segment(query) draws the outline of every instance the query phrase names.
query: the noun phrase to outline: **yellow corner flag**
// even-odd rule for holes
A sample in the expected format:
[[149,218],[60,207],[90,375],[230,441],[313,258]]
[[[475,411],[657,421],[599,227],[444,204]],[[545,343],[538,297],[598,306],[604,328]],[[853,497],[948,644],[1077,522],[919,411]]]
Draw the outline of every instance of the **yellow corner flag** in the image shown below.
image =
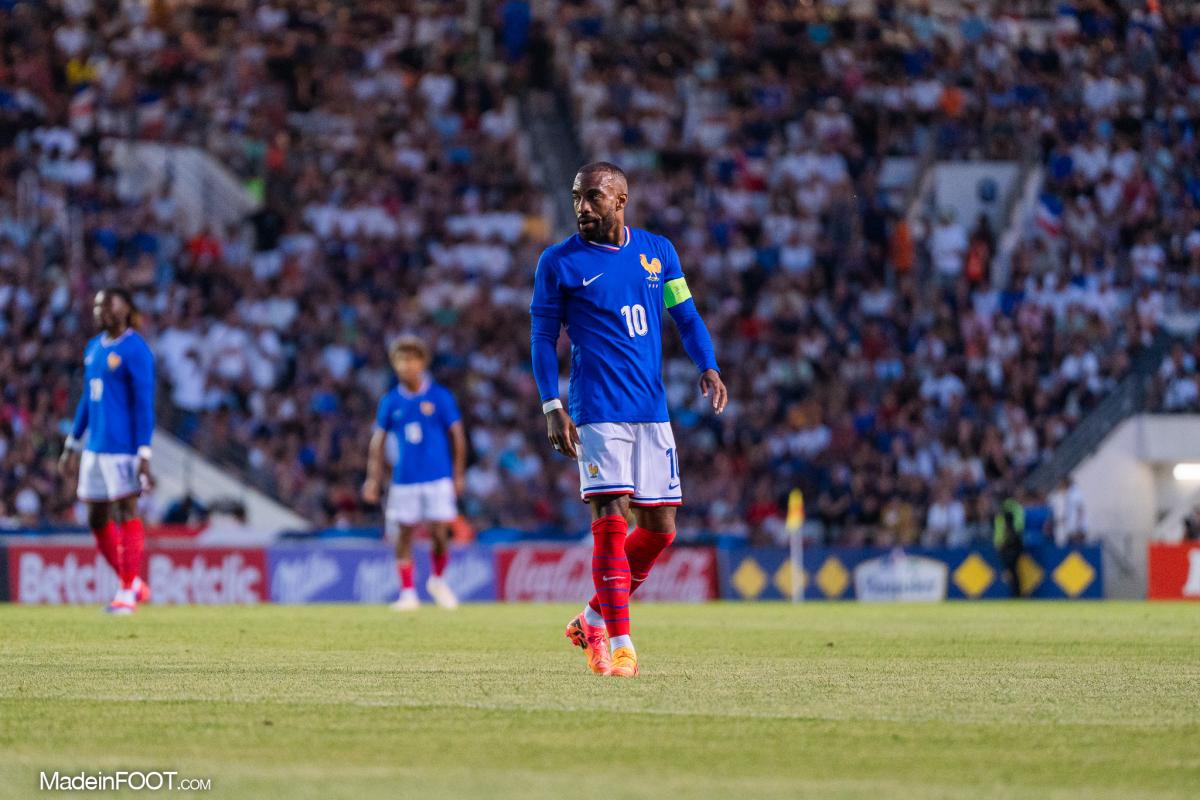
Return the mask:
[[804,500],[802,492],[799,488],[795,488],[789,493],[788,500],[786,523],[786,529],[790,532],[795,532],[804,526],[805,518]]

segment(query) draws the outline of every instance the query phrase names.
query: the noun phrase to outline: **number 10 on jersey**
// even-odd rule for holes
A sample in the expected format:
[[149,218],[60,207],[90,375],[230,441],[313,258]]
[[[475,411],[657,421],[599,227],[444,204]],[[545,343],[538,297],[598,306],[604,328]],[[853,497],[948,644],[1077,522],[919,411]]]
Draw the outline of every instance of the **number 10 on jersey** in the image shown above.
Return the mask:
[[622,306],[620,312],[627,326],[628,333],[631,338],[637,336],[645,336],[648,332],[647,310],[640,304]]

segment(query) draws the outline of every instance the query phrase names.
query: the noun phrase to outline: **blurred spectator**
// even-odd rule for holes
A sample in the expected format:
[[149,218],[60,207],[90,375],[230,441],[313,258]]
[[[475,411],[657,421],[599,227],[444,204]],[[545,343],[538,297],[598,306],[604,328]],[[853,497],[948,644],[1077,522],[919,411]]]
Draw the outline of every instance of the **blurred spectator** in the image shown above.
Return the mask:
[[1085,544],[1088,538],[1086,514],[1082,492],[1070,477],[1065,477],[1051,493],[1047,499],[1051,509],[1053,525],[1054,542],[1060,547]]
[[968,544],[966,520],[966,511],[961,501],[953,497],[949,487],[943,486],[936,491],[933,501],[928,508],[924,534],[921,543],[924,547],[960,547]]
[[1196,507],[1184,520],[1182,541],[1189,542],[1200,541],[1200,507]]

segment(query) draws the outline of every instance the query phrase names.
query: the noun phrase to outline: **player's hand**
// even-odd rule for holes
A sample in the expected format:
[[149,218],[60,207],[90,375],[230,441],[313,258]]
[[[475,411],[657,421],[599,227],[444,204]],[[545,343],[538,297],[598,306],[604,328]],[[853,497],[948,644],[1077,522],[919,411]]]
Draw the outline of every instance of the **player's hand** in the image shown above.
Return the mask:
[[465,478],[463,474],[455,474],[453,478],[453,483],[455,494],[457,498],[462,498],[465,491]]
[[726,407],[728,398],[727,390],[718,372],[712,369],[707,369],[701,376],[699,382],[701,392],[704,397],[711,397],[711,405],[717,415],[722,414]]
[[374,479],[368,478],[363,484],[361,492],[363,500],[367,503],[373,505],[380,503],[381,492],[381,488],[378,481]]
[[80,455],[78,450],[68,449],[64,449],[60,456],[58,463],[58,469],[63,478],[69,480],[75,478],[78,474]]
[[152,490],[156,484],[156,482],[150,470],[150,460],[143,458],[137,458],[137,473],[140,485],[143,492],[148,492]]
[[559,408],[546,413],[548,439],[556,451],[573,459],[577,458],[576,446],[580,440],[576,426],[565,409]]

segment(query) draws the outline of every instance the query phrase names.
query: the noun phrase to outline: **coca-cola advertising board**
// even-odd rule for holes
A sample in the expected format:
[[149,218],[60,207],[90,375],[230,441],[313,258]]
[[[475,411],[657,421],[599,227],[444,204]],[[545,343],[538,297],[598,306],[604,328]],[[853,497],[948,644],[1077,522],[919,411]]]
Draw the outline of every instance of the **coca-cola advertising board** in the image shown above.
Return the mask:
[[[268,597],[265,551],[258,549],[211,548],[164,548],[147,553],[144,573],[153,590],[152,604],[236,604],[264,602]],[[8,547],[8,574],[11,600],[26,604],[101,604],[110,601],[118,587],[118,578],[95,548],[80,546],[17,546]]]
[[1148,546],[1148,599],[1181,599],[1200,600],[1200,541],[1191,543],[1169,544],[1156,543]]
[[[523,546],[496,550],[497,594],[499,600],[510,602],[565,602],[586,600],[593,592],[591,568],[591,549],[587,547],[556,548],[552,547]],[[712,548],[673,548],[665,551],[660,555],[647,582],[637,590],[635,598],[639,601],[700,602],[716,598],[716,558]]]

